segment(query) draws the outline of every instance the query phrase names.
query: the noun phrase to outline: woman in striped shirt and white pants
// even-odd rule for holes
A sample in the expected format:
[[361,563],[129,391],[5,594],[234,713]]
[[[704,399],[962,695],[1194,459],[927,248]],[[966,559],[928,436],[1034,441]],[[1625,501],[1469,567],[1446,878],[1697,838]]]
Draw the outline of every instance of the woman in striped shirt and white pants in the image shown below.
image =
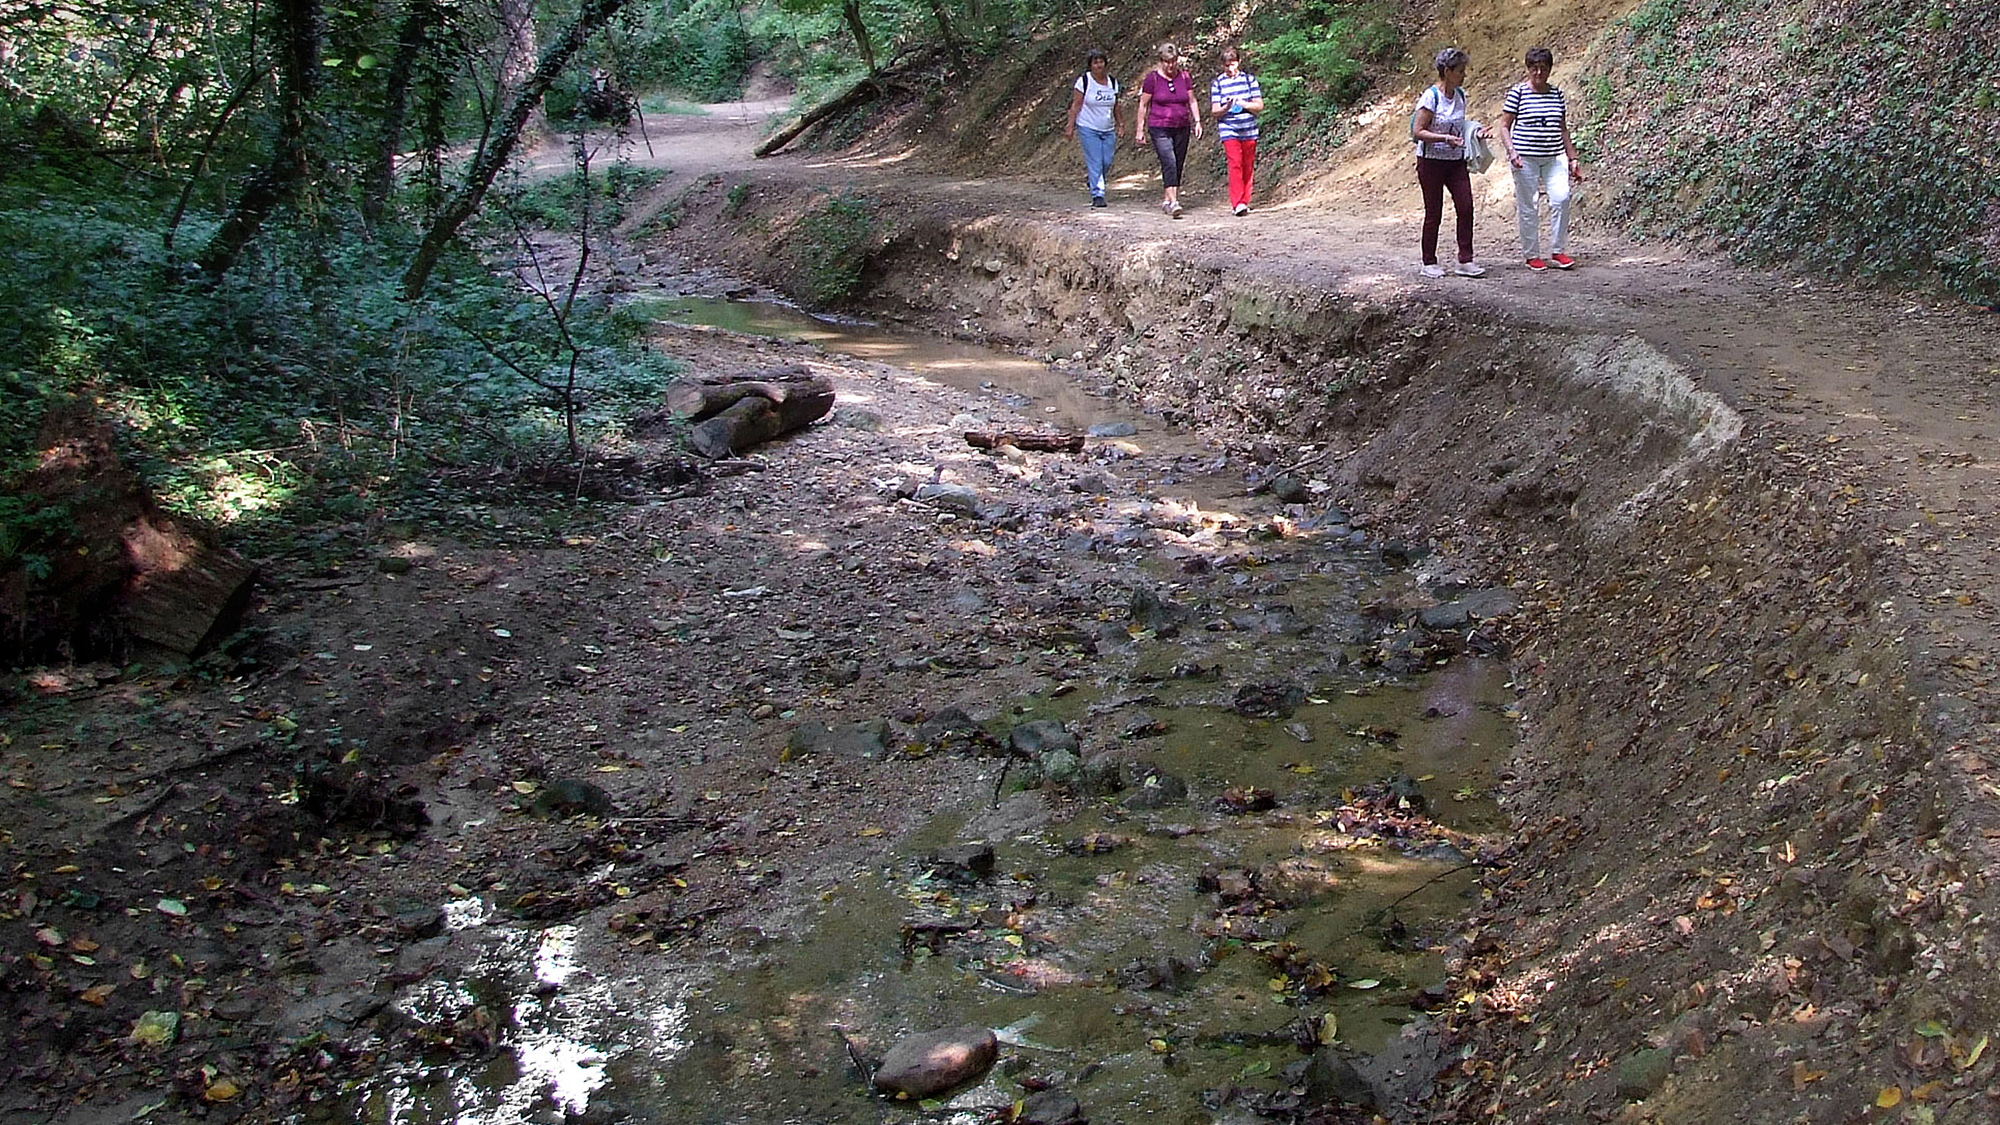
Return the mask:
[[[1512,88],[1506,98],[1499,128],[1513,172],[1521,243],[1527,266],[1538,273],[1551,267],[1568,270],[1576,263],[1567,253],[1571,184],[1585,181],[1571,136],[1563,92],[1549,83],[1553,65],[1552,51],[1540,46],[1526,51],[1527,80]],[[1552,231],[1551,256],[1543,258],[1537,195],[1548,195]]]

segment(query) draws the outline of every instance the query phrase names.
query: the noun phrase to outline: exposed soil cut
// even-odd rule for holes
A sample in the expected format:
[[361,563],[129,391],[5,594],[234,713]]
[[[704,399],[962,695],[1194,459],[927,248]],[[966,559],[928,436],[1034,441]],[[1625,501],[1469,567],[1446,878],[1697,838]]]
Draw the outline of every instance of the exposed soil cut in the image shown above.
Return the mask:
[[[1305,502],[1243,494],[1237,516],[1271,526],[1342,508],[1377,542],[1421,541],[1408,611],[1466,585],[1508,587],[1527,739],[1504,796],[1516,839],[1454,945],[1461,962],[1441,1120],[1989,1121],[1997,1108],[1991,933],[1995,738],[1995,318],[1664,256],[1590,236],[1577,272],[1431,284],[1415,277],[1413,215],[1287,203],[1233,219],[1196,180],[1188,219],[1166,220],[1135,181],[1095,215],[1052,186],[953,179],[810,155],[750,164],[751,129],[726,110],[674,121],[677,169],[596,284],[608,292],[799,283],[801,223],[833,188],[855,192],[876,216],[864,306],[878,315],[1031,349],[1209,446],[1180,463],[1118,453],[994,455],[967,448],[954,416],[1018,424],[989,399],[795,345],[697,330],[663,330],[660,345],[704,375],[803,363],[841,396],[832,421],[757,451],[757,470],[662,479],[646,504],[571,505],[533,482],[485,482],[432,511],[382,511],[325,532],[315,560],[267,559],[251,635],[203,676],[50,668],[17,685],[0,752],[0,837],[13,882],[0,906],[7,1002],[6,1121],[113,1120],[347,1118],[346,1084],[392,1064],[490,1056],[504,1017],[475,997],[420,1020],[389,1001],[426,977],[469,977],[488,949],[443,906],[562,923],[635,978],[700,979],[794,927],[816,895],[884,859],[932,808],[987,798],[990,765],[964,755],[785,758],[800,722],[882,717],[910,729],[949,705],[986,720],[1089,669],[1073,645],[1077,624],[1130,604],[1144,556],[1062,550],[1064,523],[1121,502],[1156,502],[1195,477],[1238,492],[1284,473],[1320,484]],[[1022,521],[975,524],[899,490],[918,481],[966,484]],[[636,466],[684,459],[664,438],[630,450]]]

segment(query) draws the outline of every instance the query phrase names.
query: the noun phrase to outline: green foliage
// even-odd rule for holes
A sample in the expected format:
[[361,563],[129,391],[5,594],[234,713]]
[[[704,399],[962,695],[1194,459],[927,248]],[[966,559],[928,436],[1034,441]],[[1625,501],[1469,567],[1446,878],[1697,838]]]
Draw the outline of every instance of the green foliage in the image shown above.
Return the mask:
[[1395,5],[1367,0],[1311,0],[1296,7],[1271,6],[1258,11],[1246,33],[1246,69],[1257,75],[1265,95],[1266,109],[1260,120],[1261,133],[1275,142],[1272,151],[1288,151],[1296,160],[1308,153],[1316,156],[1342,139],[1342,114],[1366,94],[1377,72],[1400,53],[1403,43]]
[[750,4],[752,15],[746,17],[745,6],[730,0],[695,0],[682,8],[671,5],[641,8],[632,23],[630,46],[622,57],[632,84],[670,87],[701,101],[725,101],[741,97],[751,66],[779,49],[781,41],[773,35],[777,29],[754,18],[766,5]]
[[532,224],[555,230],[570,231],[578,229],[587,210],[593,225],[614,225],[623,219],[626,206],[667,175],[662,170],[636,167],[622,160],[590,172],[587,180],[573,173],[540,179],[503,195],[507,209]]
[[[1983,303],[2000,297],[2000,170],[1989,139],[2000,128],[1989,65],[2000,48],[2000,11],[1985,5],[1940,6],[1932,0],[1882,0],[1799,11],[1771,37],[1761,30],[1766,6],[1747,0],[1649,0],[1613,29],[1624,49],[1618,65],[1588,81],[1594,120],[1580,136],[1629,167],[1630,186],[1612,201],[1613,212],[1639,234],[1709,238],[1746,261],[1798,263],[1841,275],[1940,286]],[[1626,92],[1621,105],[1653,105],[1653,112],[1618,115],[1611,87]],[[1768,101],[1744,96],[1775,81],[1785,95]]]
[[803,295],[813,304],[823,306],[837,305],[858,296],[863,290],[864,273],[877,239],[874,205],[868,197],[848,190],[828,198],[803,217],[795,237],[795,252]]

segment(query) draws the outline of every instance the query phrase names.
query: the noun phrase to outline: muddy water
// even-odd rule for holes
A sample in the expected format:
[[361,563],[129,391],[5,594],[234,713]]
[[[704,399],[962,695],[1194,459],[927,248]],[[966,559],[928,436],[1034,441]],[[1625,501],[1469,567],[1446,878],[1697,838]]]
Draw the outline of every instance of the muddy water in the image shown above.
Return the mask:
[[819,317],[775,301],[735,300],[702,296],[682,296],[634,306],[656,319],[790,341],[815,344],[841,354],[898,367],[944,385],[992,395],[999,404],[1023,414],[1026,420],[1077,431],[1102,423],[1130,422],[1141,432],[1158,439],[1167,435],[1163,426],[1120,401],[1091,393],[1072,375],[1059,372],[1042,360],[936,336],[897,331],[860,321]]
[[[1098,1125],[1216,1121],[1218,1090],[1276,1093],[1302,1058],[1301,1029],[1358,1052],[1376,1052],[1415,1017],[1420,995],[1443,980],[1442,946],[1478,884],[1471,856],[1505,826],[1491,795],[1494,766],[1513,746],[1512,695],[1503,664],[1459,652],[1426,654],[1391,675],[1375,662],[1397,626],[1368,625],[1364,607],[1407,600],[1409,577],[1380,567],[1368,543],[1336,527],[1258,545],[1259,564],[1216,595],[1233,627],[1103,636],[1095,672],[1059,696],[1020,700],[1012,721],[1051,719],[1127,733],[1126,756],[1187,784],[1187,799],[1141,808],[1148,785],[1133,773],[1124,791],[1089,800],[1051,796],[994,758],[994,806],[943,811],[885,866],[827,891],[782,939],[748,932],[728,963],[667,980],[635,974],[624,954],[566,926],[540,930],[492,924],[475,908],[454,916],[461,937],[485,942],[485,971],[474,981],[414,988],[397,1002],[413,1019],[432,1024],[479,1001],[505,1016],[496,1059],[400,1074],[366,1100],[361,1119],[412,1125],[592,1119],[699,1123],[973,1121],[1044,1083],[1071,1091]],[[816,320],[782,306],[699,300],[660,309],[662,318],[793,339],[911,369],[1075,428],[1132,420],[1154,453],[1191,454],[1191,440],[1086,393],[1042,363],[959,344]],[[862,1056],[879,1057],[903,1032],[967,1024],[1003,1029],[1002,1063],[981,1083],[936,1106],[889,1103],[866,1096],[839,1030]],[[1284,716],[1248,717],[1231,705],[1240,684],[1300,683],[1304,700]],[[975,839],[993,843],[997,862],[990,878],[955,878],[930,856]],[[1192,495],[1240,493],[1241,480],[1183,480]]]

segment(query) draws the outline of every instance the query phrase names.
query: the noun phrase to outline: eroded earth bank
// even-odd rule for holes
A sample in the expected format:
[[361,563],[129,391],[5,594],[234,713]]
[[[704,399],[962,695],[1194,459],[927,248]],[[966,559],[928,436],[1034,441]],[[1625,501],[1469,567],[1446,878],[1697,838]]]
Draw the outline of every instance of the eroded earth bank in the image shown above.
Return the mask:
[[[1363,234],[1306,265],[1246,257],[1237,231],[1094,230],[1064,214],[965,218],[931,194],[876,185],[889,220],[869,260],[867,307],[879,314],[1016,345],[1211,438],[1255,481],[1303,474],[1316,494],[1287,512],[1304,527],[1332,511],[1381,536],[1423,545],[1415,583],[1438,602],[1464,587],[1505,587],[1519,599],[1503,628],[1525,696],[1520,752],[1502,771],[1512,850],[1483,873],[1488,902],[1461,922],[1451,1027],[1466,1051],[1433,1112],[1510,1120],[1986,1120],[1994,1111],[1989,864],[1993,789],[1993,329],[1975,313],[1809,288],[1805,282],[1627,257],[1625,274],[1591,296],[1416,290],[1381,267],[1394,253]],[[714,179],[683,194],[678,252],[795,285],[800,237],[825,195],[764,180],[750,190]]]
[[[1975,314],[1794,287],[1790,281],[1607,251],[1589,288],[1419,288],[1391,230],[1298,214],[1279,253],[1244,253],[1241,228],[1200,212],[1167,235],[1118,210],[1096,227],[1028,192],[796,163],[672,184],[594,278],[596,290],[675,320],[693,299],[806,291],[825,280],[828,203],[859,224],[857,312],[914,334],[970,336],[995,350],[926,359],[662,322],[657,344],[698,376],[806,365],[840,395],[829,421],[720,466],[688,463],[673,426],[635,423],[629,448],[559,479],[442,474],[430,500],[383,500],[315,533],[311,557],[268,560],[251,631],[189,675],[107,667],[44,670],[13,686],[5,746],[7,1120],[717,1121],[1060,1120],[1987,1121],[1995,1112],[1989,866],[1993,820],[1993,329]],[[969,1023],[1005,1030],[998,1067],[940,1104],[872,1100],[856,1073],[906,1033]],[[971,450],[964,430],[1098,426],[1080,454]]]

